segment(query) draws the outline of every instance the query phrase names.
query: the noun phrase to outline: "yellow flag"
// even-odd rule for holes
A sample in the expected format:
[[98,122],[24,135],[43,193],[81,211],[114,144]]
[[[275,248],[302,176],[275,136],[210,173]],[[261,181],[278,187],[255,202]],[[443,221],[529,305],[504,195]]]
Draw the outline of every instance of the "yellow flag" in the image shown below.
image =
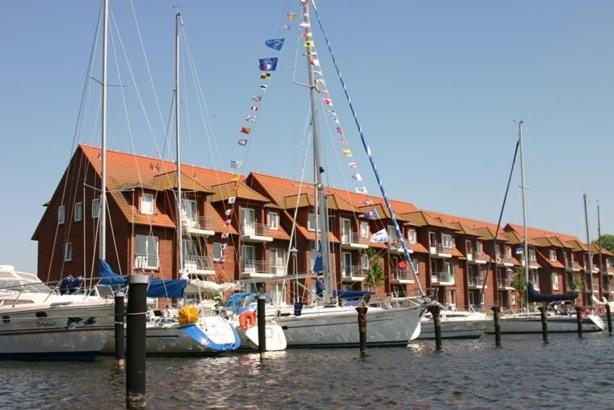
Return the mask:
[[295,20],[297,16],[296,13],[292,12],[291,12],[287,15],[290,21],[291,20]]
[[233,173],[235,174],[232,174],[232,180],[235,181],[239,181],[241,177],[241,174],[237,173]]
[[342,149],[342,152],[345,157],[350,158],[352,157],[352,153],[350,149]]
[[315,43],[312,41],[306,41],[304,44],[305,47],[307,48],[311,48],[315,46]]

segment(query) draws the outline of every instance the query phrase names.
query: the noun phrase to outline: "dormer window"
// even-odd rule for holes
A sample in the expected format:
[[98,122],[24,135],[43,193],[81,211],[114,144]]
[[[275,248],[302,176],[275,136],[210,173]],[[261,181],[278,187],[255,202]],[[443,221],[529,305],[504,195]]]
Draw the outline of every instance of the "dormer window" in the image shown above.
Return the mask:
[[144,193],[141,195],[140,204],[140,213],[144,215],[153,215],[154,213],[154,204],[153,195],[148,193]]
[[[308,220],[308,230],[311,231],[315,231],[316,229],[317,222],[316,221],[316,217],[315,213],[309,213]],[[319,232],[322,229],[318,229]]]
[[267,215],[267,224],[269,229],[274,230],[278,230],[279,228],[279,214],[276,212],[268,212]]
[[360,224],[360,236],[363,238],[368,238],[370,234],[370,230],[369,223],[365,221],[361,221]]
[[94,219],[98,218],[100,213],[100,200],[99,198],[95,198],[92,200],[91,207],[91,218]]
[[83,207],[82,202],[76,202],[74,206],[74,221],[77,222],[81,221],[83,216]]
[[483,252],[483,243],[480,241],[476,241],[476,250],[477,254],[482,254]]
[[417,238],[416,230],[414,229],[409,229],[407,233],[408,238],[408,242],[411,244],[416,244]]
[[64,261],[68,262],[72,261],[72,250],[73,250],[72,246],[72,242],[66,242],[65,244]]
[[511,259],[512,257],[512,248],[509,246],[505,246],[504,248],[505,254],[505,258],[507,259]]
[[64,205],[60,205],[58,208],[58,224],[60,224],[60,225],[65,223],[65,207]]
[[550,251],[549,249],[549,259],[552,261],[557,261],[557,255],[556,250],[551,249]]
[[442,244],[444,248],[452,248],[453,245],[452,240],[452,235],[450,234],[444,234],[446,233],[442,234]]
[[536,260],[536,256],[535,251],[534,249],[529,249],[529,259],[530,261],[534,261]]

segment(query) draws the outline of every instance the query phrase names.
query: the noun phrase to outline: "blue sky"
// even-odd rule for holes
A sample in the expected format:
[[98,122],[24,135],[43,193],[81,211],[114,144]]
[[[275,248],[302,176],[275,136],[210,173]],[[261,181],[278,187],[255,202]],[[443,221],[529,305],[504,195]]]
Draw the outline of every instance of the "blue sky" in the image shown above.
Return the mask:
[[[319,0],[318,8],[390,197],[411,201],[421,208],[496,222],[515,143],[517,119],[525,120],[529,225],[572,234],[585,239],[582,193],[588,194],[592,238],[596,236],[596,204],[601,204],[602,233],[614,233],[613,149],[614,123],[614,24],[614,3],[604,0],[582,1],[401,1],[371,2]],[[298,11],[298,0],[172,1],[132,0],[155,88],[151,88],[128,1],[112,1],[113,14],[137,83],[129,79],[124,57],[113,59],[109,82],[116,85],[110,92],[109,147],[133,152],[124,118],[121,93],[125,92],[135,152],[156,156],[154,140],[162,141],[173,86],[174,4],[182,7],[186,33],[210,117],[206,129],[199,118],[192,80],[186,79],[185,109],[193,107],[185,120],[184,161],[228,170],[228,161],[242,157],[236,142],[252,96],[260,85],[257,59],[274,55],[262,43],[278,35],[288,8]],[[99,8],[99,1],[26,1],[4,3],[0,19],[0,101],[2,200],[0,204],[0,264],[12,264],[23,270],[36,270],[36,245],[30,238],[72,152],[79,105],[85,82],[88,94],[76,141],[98,145],[97,103],[99,88],[93,80],[85,81]],[[292,84],[298,25],[295,21],[280,55],[280,63],[263,100],[245,161],[245,169],[293,177],[299,177],[307,103],[305,88]],[[369,170],[319,30],[314,29],[320,60],[332,96],[369,191],[377,192]],[[333,137],[323,126],[328,175],[332,184],[351,189],[350,175]],[[518,173],[515,178],[503,221],[522,223]],[[297,60],[296,80],[305,81],[304,60]],[[140,88],[148,117],[142,114],[135,90]],[[92,75],[99,76],[97,50]]]

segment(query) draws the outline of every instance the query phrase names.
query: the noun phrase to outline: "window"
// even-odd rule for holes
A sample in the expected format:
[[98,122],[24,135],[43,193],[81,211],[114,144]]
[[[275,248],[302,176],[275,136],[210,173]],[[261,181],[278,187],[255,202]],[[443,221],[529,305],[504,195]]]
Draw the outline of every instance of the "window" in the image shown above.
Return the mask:
[[611,261],[610,259],[606,259],[606,268],[609,269],[611,268]]
[[[316,229],[317,222],[315,213],[309,213],[308,220],[308,230],[311,231],[315,231]],[[318,231],[320,231],[322,229],[318,227]]]
[[361,268],[364,269],[369,269],[369,258],[368,254],[364,253],[362,254],[361,255]]
[[442,234],[442,244],[444,248],[452,248],[452,235],[448,234]]
[[549,259],[552,261],[557,261],[557,255],[556,250],[551,249],[550,251],[549,249]]
[[65,245],[64,261],[68,262],[71,261],[72,261],[72,244],[71,242],[67,242]]
[[534,249],[529,249],[529,259],[530,261],[534,261],[536,260],[536,256],[535,251]]
[[92,200],[91,207],[91,218],[94,219],[98,218],[100,213],[100,200],[99,198],[95,198]]
[[472,242],[468,240],[466,242],[466,250],[468,254],[473,252],[473,249]]
[[360,224],[360,236],[363,238],[368,238],[370,234],[370,230],[369,223],[365,221],[361,221]]
[[[197,201],[193,200],[186,199],[182,199],[181,203],[182,215],[182,222],[183,224],[191,227],[198,226],[198,208]],[[153,205],[151,209],[152,209],[151,214],[153,214]],[[153,202],[153,196],[152,199]]]
[[507,259],[511,259],[512,257],[512,250],[510,246],[506,246],[504,247],[505,253],[505,258]]
[[407,233],[409,243],[412,244],[416,244],[417,239],[416,230],[414,229],[409,229]]
[[277,268],[281,267],[282,268],[286,266],[286,249],[280,248],[273,248],[271,249],[270,250],[270,256],[271,264],[272,266]]
[[213,260],[216,261],[222,261],[224,258],[224,248],[222,243],[220,242],[213,242]]
[[557,273],[552,273],[552,289],[554,290],[558,290],[560,289],[559,276]]
[[81,221],[83,216],[83,207],[82,202],[76,202],[74,206],[74,221],[77,222]]
[[453,272],[453,267],[452,263],[448,262],[445,262],[444,265],[444,271],[449,274],[452,274]]
[[151,269],[156,269],[159,267],[158,250],[158,239],[156,236],[140,235],[136,235],[136,255],[135,266],[136,268]]
[[476,241],[476,250],[477,254],[482,254],[483,252],[483,243],[480,241]]
[[278,230],[279,228],[279,214],[276,212],[268,212],[267,217],[268,228],[272,230]]
[[429,243],[430,247],[435,247],[437,244],[436,236],[435,232],[429,232]]
[[65,222],[65,207],[64,205],[60,205],[58,208],[58,224],[64,224]]
[[419,273],[419,267],[418,260],[416,259],[412,259],[411,262],[413,270],[414,273],[417,274]]
[[153,215],[154,213],[154,207],[153,194],[144,193],[141,195],[140,204],[140,213],[146,215]]

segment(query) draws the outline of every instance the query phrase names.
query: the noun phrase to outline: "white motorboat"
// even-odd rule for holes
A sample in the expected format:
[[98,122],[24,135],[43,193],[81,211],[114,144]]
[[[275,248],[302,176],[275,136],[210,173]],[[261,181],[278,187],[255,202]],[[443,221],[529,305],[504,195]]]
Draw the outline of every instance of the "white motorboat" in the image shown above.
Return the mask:
[[43,284],[35,275],[16,271],[13,266],[1,265],[0,271],[0,358],[36,360],[93,360],[114,332],[114,307],[113,300],[85,293],[61,294]]
[[[492,317],[489,318],[487,314],[479,312],[455,311],[442,309],[440,314],[442,335],[442,339],[465,338],[479,338],[486,331],[489,326],[493,325]],[[434,325],[431,313],[427,312],[422,318],[420,323],[421,331],[416,339],[435,339],[435,334]]]
[[[501,334],[515,334],[538,333],[542,333],[541,316],[540,312],[531,312],[527,313],[522,313],[501,315]],[[547,318],[548,333],[574,333],[578,331],[576,314],[562,315],[553,314],[549,312]],[[583,332],[595,332],[602,331],[605,327],[603,321],[598,315],[588,314],[582,318],[582,328]],[[487,332],[494,333],[494,327]]]

